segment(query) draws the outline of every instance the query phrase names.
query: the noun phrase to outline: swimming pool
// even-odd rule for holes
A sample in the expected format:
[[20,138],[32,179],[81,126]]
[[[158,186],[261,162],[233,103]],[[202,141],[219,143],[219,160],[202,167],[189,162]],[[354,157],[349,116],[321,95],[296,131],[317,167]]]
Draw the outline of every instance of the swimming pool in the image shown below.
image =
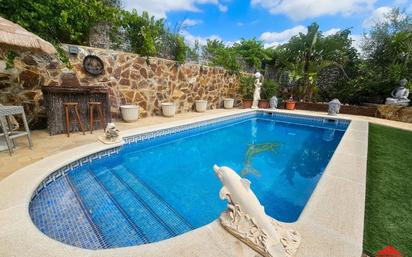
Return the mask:
[[207,224],[216,219],[225,208],[226,204],[218,198],[218,192],[221,186],[212,169],[213,164],[229,166],[251,180],[253,189],[270,216],[284,222],[296,221],[313,191],[350,121],[311,117],[264,113],[250,113],[162,131],[153,132],[126,138],[127,144],[111,151],[97,154],[60,169],[61,176],[51,176],[36,192],[30,204],[29,211],[33,221],[42,232],[59,241],[75,246],[92,249],[120,247],[154,242],[176,236]]

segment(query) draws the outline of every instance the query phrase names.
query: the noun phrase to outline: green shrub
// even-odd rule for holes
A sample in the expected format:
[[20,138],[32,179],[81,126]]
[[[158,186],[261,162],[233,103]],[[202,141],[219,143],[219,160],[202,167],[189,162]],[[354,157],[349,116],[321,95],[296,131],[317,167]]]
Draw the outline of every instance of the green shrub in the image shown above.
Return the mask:
[[239,92],[243,99],[249,99],[253,98],[254,86],[254,78],[255,77],[251,76],[240,75],[239,88]]
[[269,99],[272,97],[277,95],[278,91],[279,85],[276,81],[267,79],[269,80],[264,80],[262,87],[262,93],[261,95],[262,99]]

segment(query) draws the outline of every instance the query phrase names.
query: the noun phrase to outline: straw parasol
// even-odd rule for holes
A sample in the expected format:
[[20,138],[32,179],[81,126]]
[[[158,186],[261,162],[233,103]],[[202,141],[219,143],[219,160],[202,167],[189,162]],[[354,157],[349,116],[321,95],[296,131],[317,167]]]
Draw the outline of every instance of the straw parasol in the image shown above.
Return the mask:
[[8,45],[19,48],[24,48],[36,51],[40,51],[49,54],[53,54],[57,52],[53,45],[34,34],[26,30],[19,25],[1,17],[0,18],[0,44]]

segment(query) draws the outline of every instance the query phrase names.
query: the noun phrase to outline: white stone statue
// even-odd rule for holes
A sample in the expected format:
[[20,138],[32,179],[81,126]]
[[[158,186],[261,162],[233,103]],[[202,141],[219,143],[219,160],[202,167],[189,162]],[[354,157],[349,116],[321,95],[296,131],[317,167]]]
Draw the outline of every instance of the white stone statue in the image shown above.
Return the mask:
[[99,140],[104,143],[107,144],[111,144],[118,143],[122,141],[122,139],[120,136],[120,131],[119,131],[114,123],[108,123],[105,129],[104,135],[103,136],[99,136]]
[[340,101],[339,100],[335,98],[336,99],[331,100],[328,104],[328,115],[336,116],[339,113],[341,105],[342,105]]
[[386,100],[385,104],[392,105],[397,105],[408,106],[410,101],[408,98],[409,94],[409,90],[406,86],[408,82],[406,79],[402,79],[400,82],[400,87],[397,88],[392,91],[391,94],[392,97],[388,98],[386,98]]
[[264,208],[250,188],[250,181],[241,177],[234,171],[227,167],[219,167],[215,165],[214,168],[215,173],[223,185],[219,193],[221,200],[226,199],[228,202],[228,209],[220,215],[220,219],[222,226],[229,232],[247,244],[265,257],[289,257],[294,256],[301,242],[301,235],[294,231],[285,229],[279,224],[265,213]]
[[269,104],[271,109],[276,109],[278,105],[278,100],[276,96],[272,96],[270,99]]
[[254,84],[255,88],[253,97],[253,101],[252,106],[251,108],[255,109],[258,108],[258,105],[260,98],[261,100],[260,96],[261,88],[263,81],[264,77],[263,76],[260,72],[256,72],[255,75],[255,79],[256,77]]

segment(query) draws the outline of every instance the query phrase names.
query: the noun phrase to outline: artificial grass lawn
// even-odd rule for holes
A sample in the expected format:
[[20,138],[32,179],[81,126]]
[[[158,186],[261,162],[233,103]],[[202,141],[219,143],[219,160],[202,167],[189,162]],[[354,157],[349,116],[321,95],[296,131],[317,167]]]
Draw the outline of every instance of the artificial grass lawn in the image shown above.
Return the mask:
[[412,132],[371,124],[369,127],[369,134],[367,184],[365,217],[364,240],[363,244],[365,252],[372,254],[390,244],[404,255],[412,257]]

